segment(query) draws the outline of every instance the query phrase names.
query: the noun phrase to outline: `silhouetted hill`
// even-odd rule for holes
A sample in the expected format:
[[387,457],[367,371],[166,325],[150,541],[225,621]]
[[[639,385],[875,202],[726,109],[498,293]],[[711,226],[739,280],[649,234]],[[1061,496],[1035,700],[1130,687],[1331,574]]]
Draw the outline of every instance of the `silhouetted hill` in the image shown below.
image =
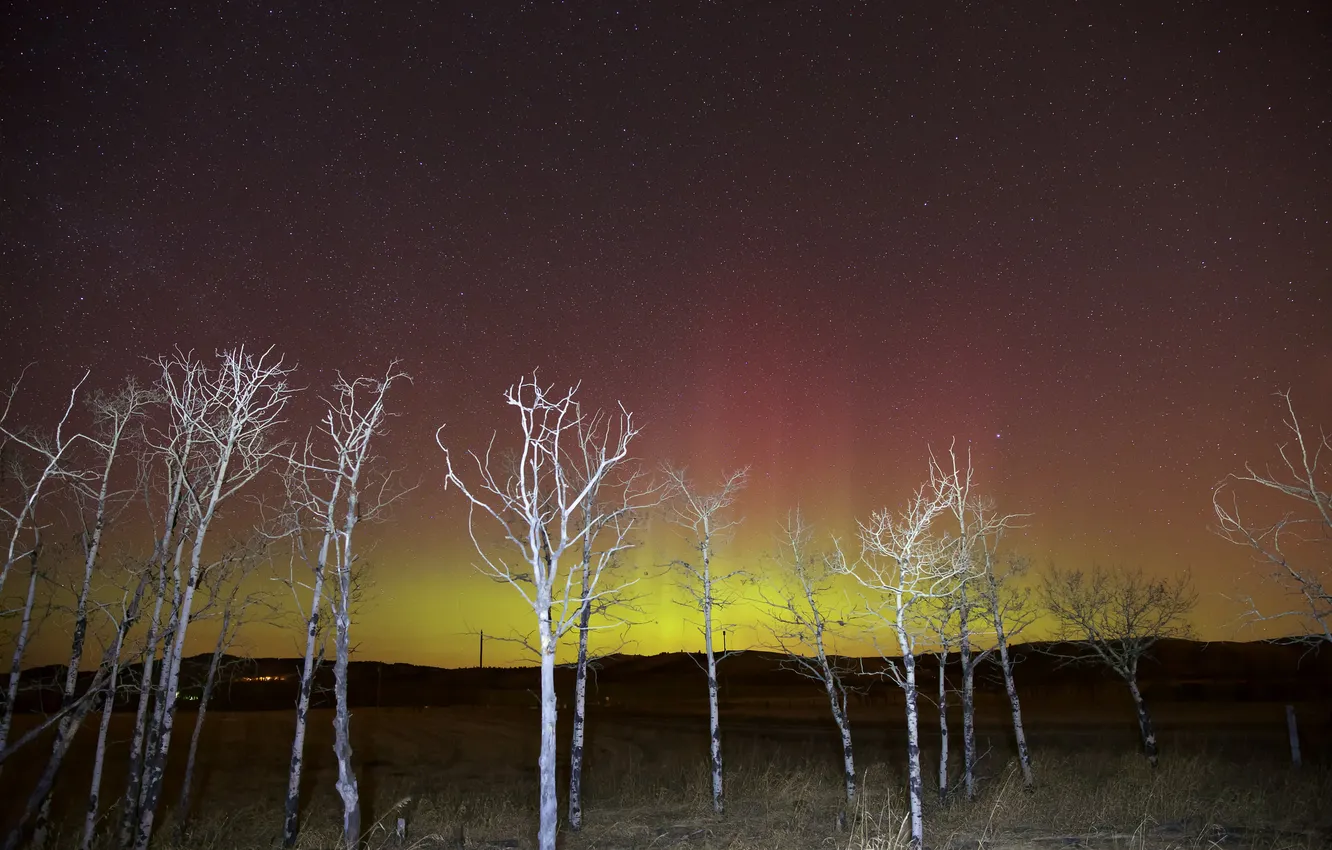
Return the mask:
[[[1332,650],[1259,642],[1198,642],[1173,640],[1160,642],[1140,673],[1148,700],[1179,702],[1332,702]],[[348,693],[354,706],[435,706],[450,705],[535,706],[540,674],[536,667],[442,669],[408,664],[352,661]],[[694,713],[705,709],[701,654],[668,653],[649,656],[614,655],[598,660],[588,700],[596,709],[651,713]],[[797,713],[807,702],[811,710],[821,710],[822,687],[789,670],[780,654],[748,650],[728,656],[718,669],[723,699],[734,711],[770,712],[776,704]],[[1033,643],[1013,647],[1022,694],[1046,701],[1075,694],[1085,701],[1104,691],[1117,694],[1122,684],[1100,665],[1068,665],[1058,657],[1077,649],[1073,644]],[[228,658],[214,692],[212,707],[225,710],[285,709],[295,704],[300,660]],[[887,665],[881,658],[845,659],[845,666],[859,671],[847,680],[858,690],[852,701],[867,704],[891,701],[898,688],[881,675]],[[56,706],[63,667],[54,665],[25,671],[21,711],[51,710]],[[181,705],[198,699],[209,658],[203,655],[184,660],[182,672]],[[996,657],[982,663],[976,683],[981,695],[1003,693]],[[937,658],[927,655],[918,659],[918,676],[923,694],[937,687]],[[316,673],[315,706],[331,705],[332,669],[327,663]],[[136,670],[122,670],[121,707],[128,708]],[[573,670],[557,669],[557,685],[562,695],[571,692]],[[956,654],[950,657],[950,676],[956,676]],[[85,688],[92,675],[85,672],[79,679]]]

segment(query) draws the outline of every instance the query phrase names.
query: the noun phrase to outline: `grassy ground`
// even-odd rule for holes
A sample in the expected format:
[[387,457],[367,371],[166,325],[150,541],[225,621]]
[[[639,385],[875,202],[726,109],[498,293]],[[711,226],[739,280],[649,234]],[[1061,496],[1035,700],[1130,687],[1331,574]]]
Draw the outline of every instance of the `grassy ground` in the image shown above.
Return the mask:
[[[938,750],[927,745],[927,844],[933,847],[1052,847],[1078,840],[1087,846],[1312,848],[1332,846],[1332,769],[1317,764],[1296,772],[1282,762],[1280,750],[1236,735],[1164,734],[1162,765],[1154,773],[1133,750],[1131,736],[1116,728],[1093,736],[1047,734],[1036,739],[1038,787],[1027,793],[1002,745],[986,746],[978,799],[939,801],[934,776]],[[840,829],[841,789],[836,746],[822,727],[739,725],[726,736],[727,815],[712,816],[702,728],[694,723],[654,725],[607,717],[592,724],[585,789],[585,826],[582,833],[561,835],[561,846],[575,850],[687,848],[892,848],[906,813],[902,762],[893,730],[865,730],[859,755],[863,790],[853,819]],[[359,711],[353,721],[370,848],[397,846],[390,830],[400,816],[407,824],[407,847],[522,848],[532,846],[535,828],[535,716],[530,712],[479,712],[475,709],[389,709]],[[194,820],[183,836],[176,834],[169,807],[176,790],[169,788],[160,848],[271,848],[279,831],[291,726],[286,714],[220,713],[208,718]],[[311,728],[302,848],[335,848],[339,835],[327,717],[316,715]],[[85,789],[84,752],[74,753],[58,806],[72,818],[61,843],[69,846]],[[119,781],[124,758],[117,749],[107,775]],[[22,770],[8,771],[0,781],[22,788]],[[180,729],[188,729],[193,715],[181,714]]]

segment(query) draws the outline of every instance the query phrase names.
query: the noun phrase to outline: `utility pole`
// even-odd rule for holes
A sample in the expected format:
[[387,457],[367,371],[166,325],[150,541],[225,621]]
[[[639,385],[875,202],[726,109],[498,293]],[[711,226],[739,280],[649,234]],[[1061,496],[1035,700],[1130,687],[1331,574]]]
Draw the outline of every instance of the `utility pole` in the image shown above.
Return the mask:
[[479,652],[478,669],[484,669],[484,630],[481,630],[479,634]]

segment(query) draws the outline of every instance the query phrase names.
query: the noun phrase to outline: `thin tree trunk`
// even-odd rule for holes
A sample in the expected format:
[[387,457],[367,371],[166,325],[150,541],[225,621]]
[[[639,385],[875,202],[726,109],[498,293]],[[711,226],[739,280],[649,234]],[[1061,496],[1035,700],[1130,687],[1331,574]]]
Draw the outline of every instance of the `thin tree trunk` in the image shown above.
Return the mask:
[[339,594],[336,601],[335,624],[335,642],[336,650],[334,668],[335,688],[334,750],[338,767],[337,791],[343,803],[343,840],[346,850],[355,850],[361,838],[361,813],[358,784],[352,764],[353,753],[350,738],[350,715],[348,703],[348,668],[350,648],[349,634],[350,624],[350,566],[340,565],[338,574]]
[[222,658],[229,642],[228,635],[232,613],[230,603],[223,613],[218,637],[207,674],[190,743],[181,793],[176,812],[176,827],[181,840],[185,836],[190,809],[193,779],[198,747],[207,711]]
[[296,712],[296,726],[293,741],[285,808],[283,836],[283,848],[290,848],[295,845],[299,831],[299,813],[300,785],[303,766],[303,752],[315,667],[315,656],[324,579],[324,568],[316,569],[312,588],[310,616],[307,622],[307,638]]
[[[159,697],[162,707],[156,745],[150,751],[143,791],[143,802],[139,814],[139,823],[133,850],[146,850],[152,834],[157,806],[160,800],[166,764],[172,736],[181,662],[192,611],[192,604],[202,573],[202,556],[210,525],[222,500],[232,458],[237,449],[236,420],[233,419],[227,442],[220,446],[216,466],[211,470],[210,493],[203,509],[193,516],[194,524],[188,578],[180,592],[174,619],[176,627],[168,649],[164,654],[165,686]],[[186,534],[182,533],[177,551],[182,553]]]
[[1144,750],[1150,765],[1154,770],[1158,765],[1158,755],[1157,740],[1152,721],[1134,675],[1130,675],[1125,677],[1135,704]]
[[110,667],[104,700],[102,717],[99,728],[83,836],[81,844],[82,850],[89,850],[94,838],[100,803],[100,788],[110,722],[114,713],[117,684],[126,638],[136,622],[143,596],[149,585],[149,574],[145,572],[141,575],[133,597],[118,628],[113,646],[102,662],[103,667]]
[[[88,624],[87,604],[93,572],[95,567],[105,522],[105,501],[110,468],[108,463],[99,498],[97,512],[91,537],[85,538],[85,571],[76,604],[74,629],[71,644],[71,653],[62,690],[62,707],[67,705],[74,699],[81,665]],[[41,850],[46,846],[49,830],[51,799],[49,795],[40,804],[30,845],[36,850]],[[72,716],[67,716],[59,725],[53,747],[62,746],[72,733]]]
[[142,776],[143,759],[146,749],[149,715],[152,700],[154,668],[162,608],[166,593],[166,567],[164,562],[159,565],[159,571],[153,615],[148,625],[139,688],[139,696],[128,758],[127,779],[120,819],[117,846],[128,847],[132,841],[134,825],[137,824]]
[[918,698],[914,652],[905,628],[900,625],[906,613],[900,603],[898,609],[898,634],[903,654],[905,707],[907,726],[908,784],[911,827],[911,846],[917,850],[923,849],[923,783],[919,736]]
[[557,740],[556,736],[558,707],[554,676],[555,660],[555,641],[550,614],[549,591],[538,594],[538,620],[541,657],[541,724],[539,762],[539,821],[538,844],[539,850],[555,850],[558,825],[558,807],[556,783]]
[[139,813],[139,822],[134,843],[134,850],[147,850],[154,828],[156,810],[160,801],[166,765],[174,727],[175,711],[184,646],[199,575],[197,564],[203,538],[195,538],[195,564],[183,590],[178,611],[175,617],[175,630],[163,660],[163,686],[159,695],[159,706],[156,739],[151,744],[141,794],[142,802]]
[[112,664],[106,692],[103,700],[102,715],[99,727],[83,833],[79,850],[91,850],[95,836],[100,804],[100,789],[109,729],[115,706],[115,697],[120,666],[118,657]]
[[959,613],[959,643],[962,679],[963,757],[963,777],[966,796],[969,801],[975,800],[975,772],[976,746],[974,716],[974,671],[975,663],[970,640],[969,623],[969,604],[966,597],[965,584],[961,591],[961,601]]
[[[53,787],[60,767],[67,752],[73,736],[95,702],[89,693],[68,716],[70,723],[70,734],[57,742],[53,748],[41,777],[30,795],[23,814],[18,822],[7,835],[4,845],[4,850],[18,850],[28,823],[34,816],[44,800],[48,798]],[[95,682],[94,686],[99,688],[103,686],[104,682]]]
[[949,790],[948,762],[949,758],[949,740],[947,714],[947,693],[946,672],[947,652],[941,652],[937,655],[939,672],[938,702],[940,733],[940,752],[938,788],[939,800],[941,805],[946,803]]
[[840,734],[844,763],[844,780],[847,809],[850,809],[855,800],[856,790],[856,777],[849,717],[846,710],[845,693],[825,656],[823,660],[824,668],[824,683],[830,702],[831,711]]
[[[167,593],[167,568],[172,559],[172,540],[176,540],[174,561],[177,578],[188,526],[179,529],[181,503],[185,489],[187,464],[194,446],[192,436],[187,433],[184,452],[179,461],[177,471],[171,475],[171,494],[166,503],[161,537],[155,541],[152,562],[158,569],[154,610],[146,637],[139,697],[127,768],[127,780],[119,826],[118,847],[131,848],[143,803],[145,765],[155,745],[158,709],[153,700],[153,680],[158,640],[163,643],[163,663],[165,667],[174,626],[160,634],[162,609]],[[173,598],[172,620],[179,608],[177,599]],[[159,687],[157,703],[163,696]],[[179,595],[177,586],[172,597]]]
[[1034,785],[1034,777],[1029,748],[1027,742],[1019,697],[1016,687],[1012,662],[1003,628],[997,628],[998,645],[1006,692],[1010,704],[1016,745],[1018,751],[1019,761],[1023,776],[1024,788],[1030,790]]
[[0,751],[6,750],[20,684],[22,663],[29,637],[38,575],[38,549],[35,548],[30,556],[31,560],[29,580],[25,601],[10,667],[6,697],[3,713],[0,717]]
[[704,624],[710,723],[710,746],[713,804],[714,812],[719,815],[724,813],[723,778],[723,768],[719,716],[719,699],[717,669],[712,633],[712,607],[711,584],[705,555],[704,601]]
[[581,788],[585,733],[586,691],[588,666],[588,646],[591,605],[587,598],[589,591],[589,579],[586,560],[583,572],[583,601],[578,620],[579,641],[575,680],[572,735],[570,753],[569,822],[570,831],[578,832],[582,825]]
[[[183,534],[177,546],[170,583],[171,597],[171,611],[162,636],[162,657],[157,669],[157,682],[151,714],[148,720],[139,770],[138,793],[134,806],[134,820],[131,824],[131,842],[138,842],[137,835],[149,797],[153,792],[152,774],[164,728],[164,718],[168,708],[167,695],[170,688],[173,713],[177,684],[172,681],[172,662],[177,633],[181,627],[180,620],[184,594],[179,567],[187,538]],[[144,841],[152,839],[150,830]]]

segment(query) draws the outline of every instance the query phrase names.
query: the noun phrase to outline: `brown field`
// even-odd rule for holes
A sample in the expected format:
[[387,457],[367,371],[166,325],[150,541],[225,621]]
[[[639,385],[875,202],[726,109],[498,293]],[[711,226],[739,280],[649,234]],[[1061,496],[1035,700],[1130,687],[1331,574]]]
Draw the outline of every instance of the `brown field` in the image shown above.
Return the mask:
[[[1076,716],[1057,705],[1032,706],[1030,726],[1039,787],[1025,794],[1015,773],[1002,716],[985,710],[980,717],[981,795],[975,802],[936,799],[937,729],[926,727],[927,843],[932,847],[1215,847],[1308,848],[1332,846],[1332,777],[1320,728],[1312,730],[1307,763],[1299,772],[1290,767],[1280,704],[1250,703],[1214,707],[1161,705],[1163,766],[1154,774],[1138,754],[1132,720],[1116,708]],[[850,829],[839,829],[839,755],[829,721],[773,717],[724,720],[728,810],[721,820],[711,815],[705,763],[706,721],[692,716],[641,716],[602,711],[590,719],[584,831],[560,836],[567,848],[887,848],[893,846],[905,811],[901,723],[875,710],[879,723],[861,722],[855,732],[864,794]],[[536,712],[527,708],[455,706],[442,708],[361,708],[353,714],[354,739],[370,848],[395,846],[386,827],[405,817],[410,847],[522,848],[534,845],[536,786]],[[216,711],[207,717],[192,825],[179,837],[170,818],[194,714],[180,713],[163,827],[155,847],[266,848],[277,846],[293,713]],[[301,848],[335,847],[338,837],[329,712],[312,712]],[[58,789],[57,806],[63,825],[58,846],[71,846],[81,823],[93,734],[85,727]],[[33,749],[0,776],[0,815],[9,823],[18,792],[26,792],[40,749]],[[127,714],[117,715],[104,799],[114,800],[123,779]],[[955,752],[961,725],[953,721]],[[1073,715],[1092,722],[1068,723]]]

